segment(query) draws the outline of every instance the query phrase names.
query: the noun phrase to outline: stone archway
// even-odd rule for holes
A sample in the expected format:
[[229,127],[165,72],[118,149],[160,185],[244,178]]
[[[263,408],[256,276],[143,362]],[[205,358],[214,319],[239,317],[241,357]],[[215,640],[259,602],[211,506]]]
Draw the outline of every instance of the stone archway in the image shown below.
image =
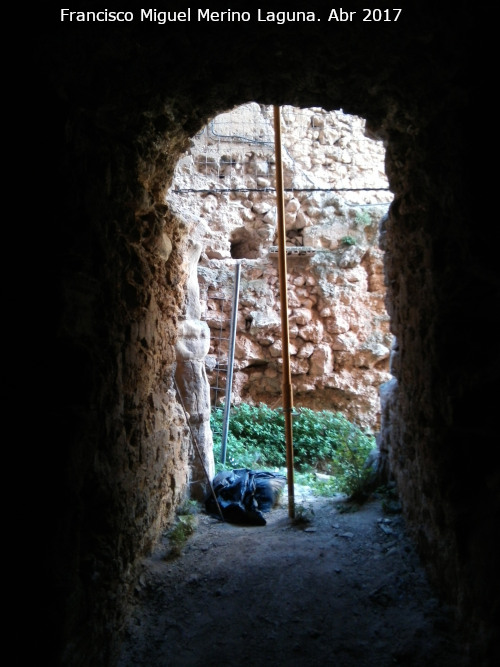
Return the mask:
[[[389,380],[388,365],[392,339],[384,304],[383,258],[377,242],[379,221],[392,199],[384,172],[382,143],[367,137],[364,120],[338,111],[284,107],[281,111],[284,127],[286,220],[288,253],[292,372],[297,406],[343,411],[356,423],[373,432],[380,428],[379,385]],[[232,402],[281,404],[281,349],[276,237],[275,152],[272,107],[250,103],[215,117],[193,139],[177,165],[167,202],[186,225],[192,243],[201,243],[202,251],[193,255],[201,288],[201,318],[210,328],[211,342],[206,364],[213,405],[224,396],[235,258],[241,262],[241,298],[236,330],[236,355]],[[207,381],[204,372],[198,376],[201,384]]]

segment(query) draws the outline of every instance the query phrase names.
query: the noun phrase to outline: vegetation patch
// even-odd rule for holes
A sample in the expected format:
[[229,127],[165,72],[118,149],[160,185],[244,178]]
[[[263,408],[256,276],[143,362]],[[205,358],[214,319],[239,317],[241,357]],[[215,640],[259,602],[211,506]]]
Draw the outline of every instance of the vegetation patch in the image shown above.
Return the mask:
[[[348,420],[340,412],[318,411],[302,407],[293,418],[293,433],[294,467],[303,481],[319,495],[328,496],[342,493],[348,496],[360,496],[371,474],[370,469],[364,466],[369,455],[376,447],[374,436]],[[285,421],[282,410],[270,408],[262,403],[256,406],[243,403],[231,409],[228,426],[225,464],[216,461],[216,470],[244,468],[274,471],[283,469],[286,465]],[[211,415],[211,425],[216,455],[221,452],[224,414],[224,407],[213,408]]]
[[200,511],[200,505],[195,501],[191,500],[187,500],[178,508],[176,519],[173,525],[166,534],[169,546],[166,556],[167,561],[181,555],[184,547],[189,538],[195,531],[197,524],[197,516]]

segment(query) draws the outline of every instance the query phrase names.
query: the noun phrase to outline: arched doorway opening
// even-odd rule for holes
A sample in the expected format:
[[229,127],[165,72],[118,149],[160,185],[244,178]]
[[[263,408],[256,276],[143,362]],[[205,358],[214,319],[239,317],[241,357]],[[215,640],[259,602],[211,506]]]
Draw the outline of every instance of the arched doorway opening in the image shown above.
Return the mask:
[[[369,135],[363,118],[319,108],[302,109],[286,106],[282,108],[286,229],[293,388],[298,406],[341,411],[354,422],[375,433],[380,425],[379,386],[390,379],[389,360],[392,338],[384,302],[383,253],[378,244],[378,226],[392,199],[384,169],[385,148],[382,142]],[[227,399],[228,370],[232,371],[231,403],[266,404],[276,408],[282,405],[281,367],[282,361],[277,245],[275,154],[272,107],[252,102],[214,117],[191,141],[190,147],[179,160],[167,198],[171,207],[188,227],[193,259],[186,317],[201,321],[195,325],[203,337],[198,366],[200,385],[208,382],[211,408]],[[230,341],[236,264],[241,273],[233,360]],[[206,430],[198,434],[205,449],[210,448],[209,435]]]

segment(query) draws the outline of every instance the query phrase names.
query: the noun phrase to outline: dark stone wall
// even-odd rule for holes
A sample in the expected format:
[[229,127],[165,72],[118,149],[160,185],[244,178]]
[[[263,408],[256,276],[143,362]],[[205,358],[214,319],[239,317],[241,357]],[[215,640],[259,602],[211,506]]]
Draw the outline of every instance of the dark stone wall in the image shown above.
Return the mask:
[[30,463],[37,471],[37,544],[43,544],[36,618],[47,663],[72,666],[111,665],[137,563],[151,546],[187,490],[191,443],[174,389],[176,334],[184,303],[184,230],[163,203],[176,160],[191,136],[216,114],[248,101],[343,110],[366,118],[372,130],[387,141],[387,171],[395,198],[384,233],[389,311],[398,346],[392,361],[396,382],[386,391],[381,445],[389,456],[411,530],[430,575],[444,599],[458,605],[463,620],[465,646],[477,664],[490,664],[498,620],[498,547],[493,543],[499,516],[499,484],[494,396],[498,367],[493,321],[498,300],[498,274],[494,259],[494,220],[482,205],[489,191],[472,129],[481,95],[469,44],[482,17],[462,3],[446,11],[415,2],[396,23],[312,23],[180,24],[164,26],[139,22],[116,24],[60,23],[58,10],[44,14],[45,23],[31,44],[29,126],[37,138],[28,158],[40,214],[29,221],[31,300],[41,323],[29,344],[34,358],[30,369],[47,387],[37,398],[36,431],[51,435],[49,447],[33,446]]

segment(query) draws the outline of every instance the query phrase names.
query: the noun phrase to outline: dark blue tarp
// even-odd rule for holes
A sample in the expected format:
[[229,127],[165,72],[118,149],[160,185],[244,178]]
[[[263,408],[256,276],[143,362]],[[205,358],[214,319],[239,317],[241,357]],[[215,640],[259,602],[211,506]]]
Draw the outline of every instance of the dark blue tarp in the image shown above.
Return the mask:
[[[222,471],[213,478],[212,486],[223,516],[226,521],[233,523],[260,525],[267,525],[263,513],[269,512],[276,503],[286,482],[286,477],[282,474],[263,471],[256,471],[245,468],[228,471]],[[214,497],[211,493],[205,503],[206,511],[210,514],[220,516]]]

